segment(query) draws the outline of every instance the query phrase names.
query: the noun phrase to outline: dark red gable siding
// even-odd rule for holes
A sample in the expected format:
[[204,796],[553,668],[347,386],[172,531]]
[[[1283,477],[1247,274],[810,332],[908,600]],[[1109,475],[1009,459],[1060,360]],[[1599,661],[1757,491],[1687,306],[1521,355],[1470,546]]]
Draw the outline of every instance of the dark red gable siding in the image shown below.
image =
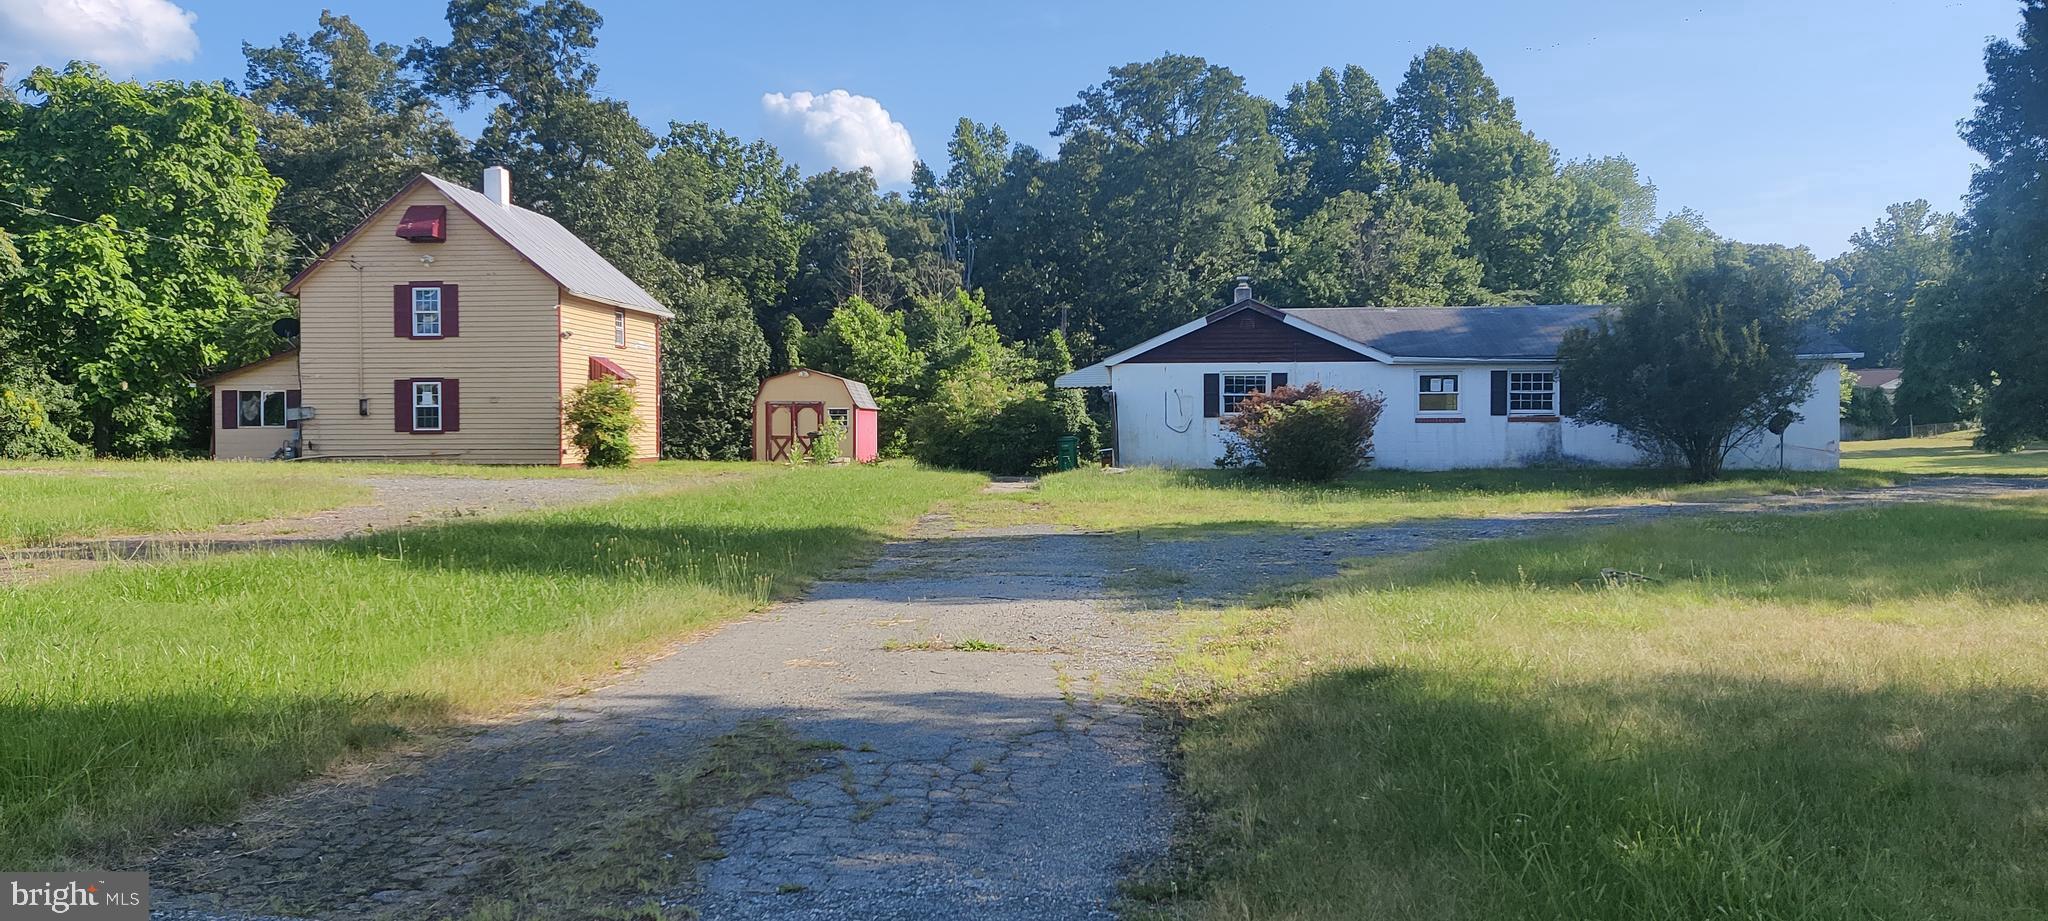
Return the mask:
[[1230,362],[1371,361],[1370,357],[1304,331],[1258,311],[1243,310],[1128,359],[1126,363],[1207,363]]

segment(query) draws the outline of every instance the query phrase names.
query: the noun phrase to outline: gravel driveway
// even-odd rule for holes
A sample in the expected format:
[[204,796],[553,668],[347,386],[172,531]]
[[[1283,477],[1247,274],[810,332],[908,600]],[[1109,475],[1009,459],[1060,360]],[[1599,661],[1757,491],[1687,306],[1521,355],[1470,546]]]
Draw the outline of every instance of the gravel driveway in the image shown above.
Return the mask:
[[935,519],[866,568],[821,582],[808,596],[685,645],[611,686],[559,702],[432,749],[398,756],[259,805],[234,824],[184,835],[149,862],[160,919],[435,917],[489,895],[508,863],[567,859],[565,841],[628,820],[660,800],[656,779],[747,719],[778,718],[802,737],[842,743],[809,777],[720,816],[716,853],[687,886],[653,894],[666,905],[695,907],[706,919],[1084,919],[1112,917],[1118,882],[1129,869],[1163,854],[1175,815],[1163,759],[1170,740],[1120,693],[1154,659],[1176,604],[1227,601],[1268,585],[1329,574],[1347,557],[1414,550],[1437,542],[1504,537],[1697,513],[1828,509],[1871,503],[1977,497],[2048,484],[1972,478],[1855,494],[1623,508],[1354,529],[1272,531],[1169,539],[1017,529],[956,533]]

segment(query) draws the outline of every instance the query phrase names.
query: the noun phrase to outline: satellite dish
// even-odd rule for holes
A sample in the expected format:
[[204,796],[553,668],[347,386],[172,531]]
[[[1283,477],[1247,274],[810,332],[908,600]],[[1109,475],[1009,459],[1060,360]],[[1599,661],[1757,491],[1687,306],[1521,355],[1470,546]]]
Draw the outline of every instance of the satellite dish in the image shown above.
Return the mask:
[[274,321],[271,327],[274,334],[281,338],[290,339],[296,338],[300,332],[300,321],[294,317],[285,317]]

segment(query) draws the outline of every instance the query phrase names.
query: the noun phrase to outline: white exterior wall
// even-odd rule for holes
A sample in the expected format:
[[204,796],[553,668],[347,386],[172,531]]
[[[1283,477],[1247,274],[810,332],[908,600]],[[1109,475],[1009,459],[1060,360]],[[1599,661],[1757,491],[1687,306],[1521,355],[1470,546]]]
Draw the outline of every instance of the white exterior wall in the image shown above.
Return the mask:
[[[1373,466],[1401,469],[1440,469],[1523,466],[1543,462],[1611,466],[1642,464],[1644,457],[1611,427],[1570,422],[1514,421],[1512,416],[1491,416],[1491,373],[1496,370],[1555,370],[1555,365],[1534,364],[1462,365],[1392,365],[1375,362],[1247,362],[1226,364],[1172,363],[1115,365],[1108,368],[1115,405],[1118,463],[1128,466],[1209,467],[1224,450],[1220,419],[1203,418],[1203,375],[1210,373],[1286,373],[1290,386],[1318,382],[1326,386],[1384,395],[1386,404],[1373,436]],[[1805,470],[1835,469],[1839,462],[1838,411],[1839,364],[1827,363],[1816,376],[1814,390],[1801,410],[1803,418],[1786,433],[1786,467]],[[1418,375],[1459,373],[1461,422],[1417,422]],[[1729,467],[1777,468],[1777,437],[1766,435],[1740,447],[1730,459]]]

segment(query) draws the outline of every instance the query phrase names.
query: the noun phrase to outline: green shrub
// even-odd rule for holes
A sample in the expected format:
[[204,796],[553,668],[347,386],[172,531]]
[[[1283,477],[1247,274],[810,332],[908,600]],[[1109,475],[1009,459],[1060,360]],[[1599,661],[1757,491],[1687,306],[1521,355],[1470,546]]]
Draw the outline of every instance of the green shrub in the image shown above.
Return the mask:
[[1888,427],[1894,423],[1894,411],[1890,398],[1880,390],[1872,388],[1856,389],[1846,407],[1843,418],[1852,425],[1870,428]]
[[811,464],[828,464],[840,457],[846,431],[845,426],[834,420],[827,420],[814,435],[809,448],[805,453],[805,459]]
[[1232,438],[1225,455],[1226,460],[1262,467],[1277,477],[1290,480],[1327,481],[1340,477],[1369,462],[1372,432],[1383,408],[1383,398],[1352,391],[1329,389],[1312,382],[1299,388],[1282,386],[1269,393],[1254,393],[1241,403],[1237,414],[1224,419],[1222,425]]
[[53,418],[65,403],[61,388],[45,381],[0,385],[0,458],[50,458],[79,457],[87,454],[87,449],[72,438]]
[[636,400],[631,390],[608,378],[599,378],[575,390],[565,415],[565,423],[570,430],[572,443],[584,452],[585,465],[592,468],[628,466],[634,458],[632,435],[644,424],[635,412]]
[[1000,475],[1021,475],[1051,468],[1056,457],[1059,438],[1070,435],[1079,437],[1082,456],[1092,456],[1099,440],[1098,428],[1087,414],[1079,392],[1051,390],[1037,381],[1007,379],[993,368],[975,365],[962,367],[941,380],[932,399],[915,409],[906,428],[910,453],[917,461],[931,466],[978,470]]

